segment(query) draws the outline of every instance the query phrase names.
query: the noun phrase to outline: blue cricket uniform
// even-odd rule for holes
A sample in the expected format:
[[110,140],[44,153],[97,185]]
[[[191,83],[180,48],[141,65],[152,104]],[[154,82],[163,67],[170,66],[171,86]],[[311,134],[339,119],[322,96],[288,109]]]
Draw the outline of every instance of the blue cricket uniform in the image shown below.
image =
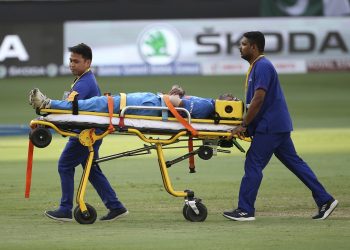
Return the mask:
[[251,145],[247,153],[245,163],[245,174],[242,179],[239,194],[238,208],[249,213],[255,213],[254,205],[263,176],[262,171],[268,163],[273,154],[292,172],[311,190],[314,199],[318,207],[332,199],[332,195],[328,194],[308,165],[296,153],[290,134],[293,129],[291,120],[283,92],[281,88],[277,73],[274,67],[268,59],[262,56],[254,65],[248,77],[248,82],[246,98],[246,103],[249,104],[254,96],[254,92],[258,89],[262,89],[266,91],[265,99],[259,112],[247,128],[248,132],[253,138]]
[[[209,118],[214,112],[215,107],[215,103],[213,99],[210,99],[193,96],[184,96],[182,99],[183,108],[187,109],[191,115],[192,118]],[[161,100],[160,96],[152,93],[146,92],[138,92],[134,93],[130,93],[126,95],[126,106],[161,106]],[[83,111],[100,112],[108,112],[107,97],[103,96],[94,96],[93,98],[78,101],[79,110]],[[126,113],[127,114],[150,116],[161,116],[161,111],[157,110],[128,109]],[[67,101],[53,100],[51,102],[51,109],[57,109],[72,110],[72,103]],[[114,113],[119,113],[120,103],[120,96],[118,95],[113,96],[114,104]]]
[[[70,212],[73,206],[74,184],[74,179],[75,167],[81,164],[84,169],[89,153],[88,148],[82,145],[77,138],[70,137],[60,157],[58,164],[58,171],[60,175],[62,192],[62,196],[59,210],[66,212]],[[105,176],[102,172],[98,164],[94,164],[91,169],[89,177],[89,180],[101,198],[103,202],[108,209],[117,209],[125,207],[118,199],[113,189]],[[79,92],[78,99],[81,100],[101,95],[101,93],[94,75],[91,71],[88,71],[79,78],[74,85],[71,90]],[[102,140],[99,140],[94,143],[93,147],[95,152],[94,157],[98,159],[100,145],[102,144]]]
[[184,96],[182,99],[182,106],[187,110],[188,110],[191,115],[191,117],[204,119],[205,118],[209,118],[214,114],[215,110],[215,101],[212,99],[208,98],[204,98],[193,96]]

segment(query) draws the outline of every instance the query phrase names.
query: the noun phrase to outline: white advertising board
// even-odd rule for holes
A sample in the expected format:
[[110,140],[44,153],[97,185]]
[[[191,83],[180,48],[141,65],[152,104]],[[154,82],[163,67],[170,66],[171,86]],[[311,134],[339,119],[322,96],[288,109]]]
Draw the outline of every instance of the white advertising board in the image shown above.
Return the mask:
[[[64,23],[64,48],[83,42],[92,47],[93,51],[93,65],[98,67],[99,75],[157,75],[190,74],[218,75],[223,74],[244,74],[248,67],[247,63],[240,58],[239,47],[239,42],[244,32],[258,30],[264,33],[266,38],[265,54],[274,64],[280,73],[301,73],[318,70],[350,70],[350,28],[350,18],[309,17],[305,18],[264,18],[230,19],[193,19],[171,20],[115,21],[73,21]],[[64,62],[68,64],[69,52],[65,50],[64,57]]]

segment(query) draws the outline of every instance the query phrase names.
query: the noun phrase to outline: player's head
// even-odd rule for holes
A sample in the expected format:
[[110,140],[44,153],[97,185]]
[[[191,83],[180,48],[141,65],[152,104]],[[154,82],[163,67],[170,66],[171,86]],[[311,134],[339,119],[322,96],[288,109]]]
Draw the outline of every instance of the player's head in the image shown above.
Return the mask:
[[81,55],[84,59],[91,60],[92,60],[92,52],[91,48],[87,45],[83,43],[81,43],[79,44],[68,48],[69,52],[74,53]]
[[223,93],[225,94],[221,94],[218,98],[218,100],[234,101],[237,101],[240,100],[236,97],[232,95],[234,94],[230,93]]
[[258,49],[259,52],[262,53],[264,52],[265,44],[265,39],[264,34],[259,31],[251,31],[243,34],[243,37],[245,37],[251,45],[256,45]]
[[168,93],[168,95],[179,95],[180,99],[181,98],[185,95],[185,91],[183,89],[180,85],[174,84],[176,85],[173,85],[171,89]]
[[75,46],[67,48],[71,52],[70,57],[70,64],[69,62],[70,69],[73,75],[78,76],[80,76],[90,68],[92,60],[92,52],[91,48],[87,45],[83,43],[81,43]]
[[263,54],[265,45],[265,40],[264,36],[261,32],[257,31],[250,31],[252,32],[248,32],[244,33],[242,38],[240,42],[240,46],[239,48],[241,55],[241,57],[251,63],[260,55]]

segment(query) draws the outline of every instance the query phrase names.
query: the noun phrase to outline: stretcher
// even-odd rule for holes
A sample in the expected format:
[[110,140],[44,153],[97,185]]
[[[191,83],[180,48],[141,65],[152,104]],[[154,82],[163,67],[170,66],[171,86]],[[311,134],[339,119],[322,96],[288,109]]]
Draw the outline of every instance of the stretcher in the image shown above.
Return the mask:
[[[242,122],[243,112],[243,103],[239,101],[216,101],[216,112],[212,119],[191,119],[190,113],[182,108],[166,107],[131,106],[121,107],[120,114],[112,114],[111,109],[109,113],[98,113],[94,112],[46,109],[36,110],[40,116],[30,122],[31,129],[29,138],[25,197],[29,199],[31,182],[34,146],[41,148],[47,147],[53,139],[49,128],[64,136],[75,137],[79,139],[80,143],[89,148],[89,156],[81,178],[76,197],[77,205],[73,214],[76,221],[82,224],[93,224],[97,217],[96,210],[84,200],[90,170],[93,164],[128,156],[134,156],[148,153],[152,150],[156,150],[164,188],[170,194],[176,197],[183,197],[185,201],[183,209],[183,215],[186,220],[194,222],[204,221],[207,216],[207,209],[200,199],[195,196],[192,190],[177,191],[173,188],[168,171],[171,166],[183,160],[189,160],[189,168],[191,173],[195,172],[194,156],[198,155],[202,160],[209,160],[217,152],[230,152],[226,148],[236,146],[241,152],[245,151],[229,131]],[[94,159],[93,143],[111,134],[128,134],[135,135],[143,141],[149,144],[141,148]],[[166,161],[162,150],[170,145],[182,141],[187,141],[188,153],[175,159]],[[160,117],[126,115],[129,109],[158,109],[164,114]],[[202,145],[194,145],[192,141],[199,141]],[[168,117],[169,109],[175,117]],[[182,112],[181,118],[177,116]],[[244,139],[249,141],[249,137]]]

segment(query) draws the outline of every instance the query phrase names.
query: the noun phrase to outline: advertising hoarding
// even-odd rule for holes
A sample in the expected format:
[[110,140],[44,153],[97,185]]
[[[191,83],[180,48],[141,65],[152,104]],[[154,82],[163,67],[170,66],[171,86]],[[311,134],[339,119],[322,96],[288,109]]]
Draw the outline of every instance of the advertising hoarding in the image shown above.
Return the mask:
[[248,68],[248,64],[240,58],[239,47],[240,38],[244,32],[252,30],[260,30],[266,35],[266,54],[275,65],[279,73],[302,73],[314,71],[350,71],[350,30],[345,28],[350,26],[350,17],[305,17],[303,18],[257,18],[235,19],[192,19],[170,20],[114,21],[71,21],[63,23],[29,23],[25,24],[13,23],[2,24],[0,32],[0,78],[20,76],[53,76],[71,74],[68,68],[69,54],[67,47],[83,42],[93,47],[93,66],[96,73],[101,76],[156,75],[221,75],[244,74]]
[[[82,41],[90,45],[94,51],[94,65],[102,68],[101,73],[111,73],[115,75],[194,74],[212,75],[219,74],[243,74],[249,66],[240,58],[239,47],[239,42],[244,32],[254,30],[261,30],[266,35],[266,44],[265,53],[272,61],[280,73],[303,73],[309,70],[349,70],[350,54],[350,30],[344,28],[350,26],[350,18],[307,17],[305,18],[260,18],[238,19],[201,19],[167,20],[121,21],[66,22],[64,26],[64,46],[67,47]],[[64,62],[68,61],[69,53],[65,51]]]
[[62,59],[63,49],[63,24],[59,23],[7,23],[1,25],[0,34],[0,78],[19,76],[39,76],[58,75],[59,67],[63,63]]

